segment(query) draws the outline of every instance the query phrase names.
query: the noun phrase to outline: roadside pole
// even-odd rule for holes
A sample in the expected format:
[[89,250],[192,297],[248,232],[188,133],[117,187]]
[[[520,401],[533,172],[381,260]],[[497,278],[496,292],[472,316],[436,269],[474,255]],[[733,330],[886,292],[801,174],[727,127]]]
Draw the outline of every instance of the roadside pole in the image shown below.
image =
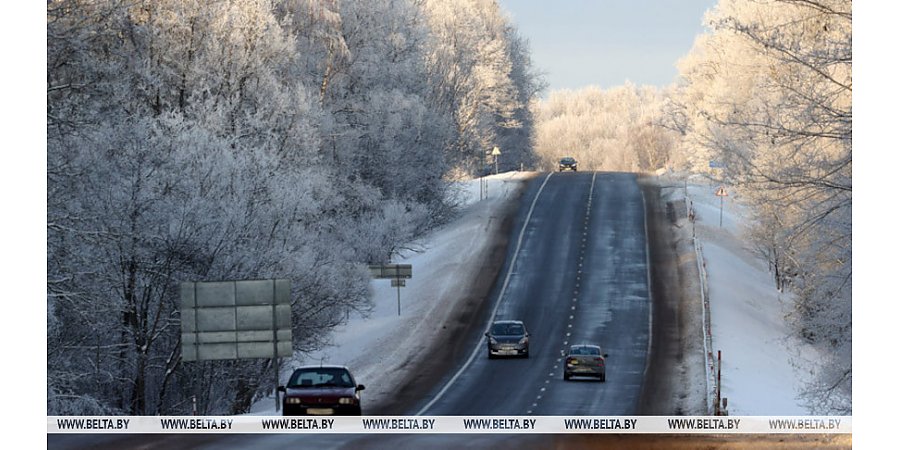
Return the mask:
[[724,198],[728,195],[724,187],[725,186],[721,186],[715,191],[715,195],[720,198],[720,224],[719,222],[720,229],[723,225],[723,216]]
[[721,404],[721,366],[722,354],[721,350],[717,350],[717,371],[716,394],[716,398],[715,415],[720,416],[722,411]]
[[398,316],[401,316],[401,297],[400,288],[406,286],[406,279],[412,278],[412,265],[408,264],[370,264],[368,267],[372,277],[376,279],[390,279],[391,283],[391,287],[397,287],[397,306]]
[[495,174],[499,174],[499,157],[501,154],[500,148],[498,146],[494,146],[492,150],[491,155],[493,156],[494,164],[494,172]]
[[483,151],[481,151],[481,166],[478,174],[480,182],[480,200],[484,200],[487,196],[487,181],[485,178],[484,168],[486,164],[486,153]]
[[[272,321],[273,325],[272,329],[273,339],[273,362],[275,387],[274,391],[275,397],[275,409],[276,413],[281,411],[280,397],[280,393],[278,389],[279,383],[280,367],[278,353],[277,310],[275,301],[272,304]],[[275,280],[272,280],[272,299],[276,298],[276,285]]]

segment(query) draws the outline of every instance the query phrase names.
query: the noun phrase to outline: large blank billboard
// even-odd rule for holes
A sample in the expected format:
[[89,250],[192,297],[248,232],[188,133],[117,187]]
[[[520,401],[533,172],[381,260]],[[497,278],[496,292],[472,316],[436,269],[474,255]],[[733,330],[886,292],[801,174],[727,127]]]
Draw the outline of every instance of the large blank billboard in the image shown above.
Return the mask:
[[287,357],[292,355],[291,332],[290,281],[285,279],[206,282],[185,282],[180,284],[182,333],[182,360],[187,361]]

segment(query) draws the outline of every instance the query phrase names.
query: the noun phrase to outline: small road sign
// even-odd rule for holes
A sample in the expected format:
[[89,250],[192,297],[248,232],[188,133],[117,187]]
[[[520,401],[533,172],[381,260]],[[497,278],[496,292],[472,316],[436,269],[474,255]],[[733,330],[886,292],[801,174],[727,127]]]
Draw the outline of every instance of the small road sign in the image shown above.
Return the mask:
[[405,280],[412,278],[412,264],[379,264],[367,266],[373,278],[380,279],[391,279],[391,287],[397,287],[398,317],[401,313],[400,296],[400,287],[406,287]]
[[720,197],[720,227],[722,227],[723,220],[723,216],[724,198],[728,195],[724,187],[725,186],[720,186],[715,193],[716,196]]
[[384,279],[408,279],[412,277],[412,264],[383,264],[381,265],[370,265],[368,266],[373,278]]

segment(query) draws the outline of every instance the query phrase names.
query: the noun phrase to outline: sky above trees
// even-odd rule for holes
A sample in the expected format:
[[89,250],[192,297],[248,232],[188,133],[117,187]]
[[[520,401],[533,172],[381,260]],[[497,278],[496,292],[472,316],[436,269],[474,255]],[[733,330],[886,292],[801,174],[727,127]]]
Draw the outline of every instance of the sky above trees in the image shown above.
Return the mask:
[[717,0],[613,0],[609,1],[571,0],[560,2],[549,2],[538,0],[500,0],[500,4],[509,14],[522,35],[529,40],[533,60],[538,69],[545,72],[550,90],[580,88],[594,84],[605,89],[623,84],[627,81],[640,85],[664,86],[673,82],[677,74],[675,63],[690,50],[696,36],[704,31],[703,18],[704,12],[716,4]]

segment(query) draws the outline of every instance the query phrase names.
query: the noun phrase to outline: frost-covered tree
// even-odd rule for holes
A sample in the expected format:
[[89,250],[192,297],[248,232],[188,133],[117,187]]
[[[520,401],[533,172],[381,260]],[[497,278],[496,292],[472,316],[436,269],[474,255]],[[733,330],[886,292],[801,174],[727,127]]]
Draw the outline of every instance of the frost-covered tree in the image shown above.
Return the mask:
[[[446,153],[448,162],[458,173],[473,174],[480,172],[485,153],[497,146],[517,146],[527,145],[531,138],[516,135],[509,130],[519,129],[528,123],[531,101],[541,88],[539,76],[531,70],[529,59],[524,54],[524,43],[516,36],[495,0],[425,0],[424,4],[431,30],[428,49],[428,73],[433,92],[429,99],[432,104],[449,113],[455,126],[453,140]],[[513,167],[531,160],[527,152],[522,152],[517,148],[506,148],[509,157],[501,160]]]
[[[315,190],[304,172],[317,143],[302,85],[279,82],[278,70],[291,62],[291,51],[264,2],[227,2],[208,7],[181,1],[51,5],[53,17],[48,24],[48,36],[65,36],[56,27],[86,27],[91,41],[68,43],[83,46],[84,58],[72,58],[50,46],[55,66],[48,67],[48,157],[59,169],[49,182],[48,243],[55,243],[47,259],[54,275],[47,281],[60,280],[79,295],[58,295],[50,284],[52,320],[67,325],[50,352],[50,371],[57,370],[56,357],[78,367],[92,367],[91,378],[62,373],[50,399],[50,410],[70,411],[66,399],[88,390],[107,410],[143,414],[167,411],[166,388],[176,381],[194,385],[179,363],[178,320],[175,287],[178,280],[229,279],[272,277],[319,269],[301,264],[303,253],[319,250],[288,247],[307,234],[300,216],[319,216],[321,206],[295,193],[294,189]],[[364,304],[363,280],[342,283],[357,293],[341,297]],[[64,86],[72,77],[91,90],[75,100]],[[57,218],[73,218],[72,226],[64,227]],[[319,178],[320,190],[330,190],[327,179]],[[306,299],[297,299],[298,310]]]
[[366,262],[384,261],[452,213],[445,195],[447,157],[456,137],[452,111],[430,102],[437,89],[428,67],[432,32],[421,3],[406,0],[346,2],[327,0],[128,0],[122,1],[54,0],[47,4],[48,246],[48,414],[185,414],[194,395],[203,413],[240,413],[273,387],[272,360],[181,362],[178,282],[232,279],[291,278],[294,346],[296,359],[326,343],[329,331],[353,310],[365,313],[370,307]]
[[539,161],[534,149],[536,119],[535,115],[538,105],[538,95],[548,87],[542,75],[537,69],[532,62],[527,40],[518,34],[516,29],[508,27],[507,34],[511,63],[510,77],[517,94],[516,105],[512,114],[512,126],[503,126],[499,132],[499,145],[502,155],[498,162],[499,171],[510,170],[517,170],[521,168],[534,169]]
[[806,393],[811,405],[823,412],[851,413],[851,282],[852,132],[852,17],[850,0],[766,0],[744,1],[722,0],[708,17],[711,32],[698,38],[691,53],[679,64],[683,82],[667,107],[670,125],[683,133],[681,152],[702,155],[692,162],[699,168],[710,158],[725,162],[728,181],[742,186],[761,217],[760,226],[765,228],[754,233],[775,271],[776,283],[796,294],[795,322],[801,334],[827,351],[817,379]]

